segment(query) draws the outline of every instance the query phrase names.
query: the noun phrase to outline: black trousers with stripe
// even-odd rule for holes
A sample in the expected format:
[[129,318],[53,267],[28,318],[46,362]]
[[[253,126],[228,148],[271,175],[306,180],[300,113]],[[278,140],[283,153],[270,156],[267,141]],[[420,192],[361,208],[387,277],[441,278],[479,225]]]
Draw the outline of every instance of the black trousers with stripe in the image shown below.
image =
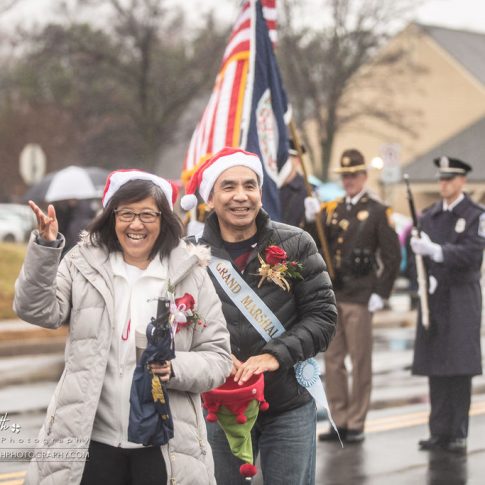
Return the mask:
[[471,376],[442,376],[438,377],[429,377],[429,382],[431,406],[431,411],[429,419],[429,424],[431,435],[447,439],[466,438],[468,434],[469,414],[471,399]]

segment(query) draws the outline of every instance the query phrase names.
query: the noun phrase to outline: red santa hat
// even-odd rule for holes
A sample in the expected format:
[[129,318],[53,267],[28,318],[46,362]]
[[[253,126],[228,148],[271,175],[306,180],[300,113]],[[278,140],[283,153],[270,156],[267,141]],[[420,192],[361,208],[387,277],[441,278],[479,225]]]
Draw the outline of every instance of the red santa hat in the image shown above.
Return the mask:
[[178,196],[178,188],[173,182],[166,180],[156,175],[136,169],[124,169],[111,172],[107,178],[102,199],[103,207],[106,207],[113,196],[124,184],[133,180],[146,180],[150,181],[161,189],[167,200],[171,209],[173,210],[173,206]]
[[187,211],[193,209],[197,204],[197,200],[195,193],[197,188],[202,199],[207,202],[213,187],[218,177],[226,170],[235,166],[244,166],[254,171],[259,176],[260,186],[263,182],[263,168],[259,158],[256,154],[237,148],[225,147],[207,160],[195,171],[187,185],[186,189],[186,193],[181,200],[181,208]]

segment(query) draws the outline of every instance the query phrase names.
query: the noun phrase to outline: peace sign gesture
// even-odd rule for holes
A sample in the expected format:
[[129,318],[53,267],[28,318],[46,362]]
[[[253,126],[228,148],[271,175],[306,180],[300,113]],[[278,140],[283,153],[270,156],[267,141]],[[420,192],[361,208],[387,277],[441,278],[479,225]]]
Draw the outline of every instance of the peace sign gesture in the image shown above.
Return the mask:
[[47,215],[31,200],[28,202],[37,219],[38,229],[40,237],[45,240],[49,241],[53,241],[57,239],[58,229],[58,222],[56,217],[56,213],[53,205],[49,205],[47,211]]

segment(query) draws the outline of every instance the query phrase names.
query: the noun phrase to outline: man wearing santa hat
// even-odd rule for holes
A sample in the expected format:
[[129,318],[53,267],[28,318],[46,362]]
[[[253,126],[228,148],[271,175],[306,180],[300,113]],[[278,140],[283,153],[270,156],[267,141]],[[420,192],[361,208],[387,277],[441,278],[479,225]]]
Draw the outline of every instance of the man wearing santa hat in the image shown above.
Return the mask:
[[[232,374],[236,382],[243,387],[253,376],[264,373],[265,385],[264,394],[270,408],[259,415],[251,433],[255,458],[259,452],[264,484],[312,485],[315,479],[316,405],[321,400],[319,371],[314,356],[327,348],[335,332],[337,315],[334,295],[325,265],[311,237],[301,229],[272,221],[262,207],[263,168],[258,156],[240,149],[224,148],[200,166],[191,179],[181,202],[182,208],[188,210],[194,206],[196,190],[212,210],[198,243],[208,245],[212,251],[212,259],[208,269],[219,296],[230,333],[233,364]],[[209,439],[213,450],[217,484],[222,485],[245,483],[239,471],[241,463],[232,453],[223,430],[217,423],[208,423]]]

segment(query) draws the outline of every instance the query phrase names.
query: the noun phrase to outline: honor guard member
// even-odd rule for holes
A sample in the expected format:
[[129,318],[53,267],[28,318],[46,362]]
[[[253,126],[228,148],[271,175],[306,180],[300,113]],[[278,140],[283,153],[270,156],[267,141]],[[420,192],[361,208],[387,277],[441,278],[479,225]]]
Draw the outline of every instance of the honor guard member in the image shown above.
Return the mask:
[[[301,159],[295,145],[294,141],[290,138],[289,159],[291,169],[279,191],[280,199],[282,222],[291,225],[299,227],[303,227],[305,220],[305,199],[307,196],[307,192],[303,175],[300,172]],[[301,144],[302,154],[306,153],[305,147]]]
[[480,279],[483,252],[485,245],[485,208],[472,201],[463,191],[467,173],[472,169],[470,165],[458,159],[444,156],[433,161],[439,170],[441,200],[425,210],[421,218],[421,238],[413,237],[410,244],[414,253],[423,256],[429,274],[429,308],[430,324],[427,330],[418,322],[414,353],[413,374],[428,376],[429,382],[431,409],[429,420],[430,437],[419,442],[420,449],[442,449],[463,454],[466,450],[466,440],[468,433],[468,416],[471,398],[471,376],[482,374],[480,338],[481,312],[482,308]]
[[[400,264],[400,245],[391,220],[391,210],[373,197],[366,189],[367,173],[364,157],[358,150],[350,149],[343,152],[337,171],[341,176],[346,196],[323,205],[322,217],[335,275],[333,283],[337,301],[338,316],[337,333],[325,355],[325,381],[331,412],[341,437],[351,444],[364,440],[364,425],[369,406],[372,382],[372,314],[384,307],[384,302],[390,295]],[[316,199],[308,198],[305,202],[307,220],[312,222],[319,208]],[[327,433],[319,434],[319,441],[338,440],[336,432],[332,429]],[[345,363],[347,353],[352,361],[352,385],[349,391],[348,373]]]
[[[272,221],[262,207],[263,168],[258,155],[238,149],[225,147],[197,169],[187,187],[186,194],[192,194],[197,190],[213,211],[208,217],[199,243],[211,247],[212,257],[208,270],[221,301],[231,339],[234,380],[242,386],[254,375],[264,373],[264,393],[269,409],[257,417],[251,434],[256,455],[260,455],[264,484],[314,485],[315,481],[316,435],[316,406],[323,394],[318,365],[312,357],[327,348],[334,334],[337,319],[334,293],[324,263],[311,236],[301,229]],[[208,434],[214,457],[216,481],[220,485],[231,485],[247,483],[238,470],[242,462],[232,454],[224,430],[216,423],[207,423]],[[181,201],[182,209],[190,209],[190,195],[185,195]]]

